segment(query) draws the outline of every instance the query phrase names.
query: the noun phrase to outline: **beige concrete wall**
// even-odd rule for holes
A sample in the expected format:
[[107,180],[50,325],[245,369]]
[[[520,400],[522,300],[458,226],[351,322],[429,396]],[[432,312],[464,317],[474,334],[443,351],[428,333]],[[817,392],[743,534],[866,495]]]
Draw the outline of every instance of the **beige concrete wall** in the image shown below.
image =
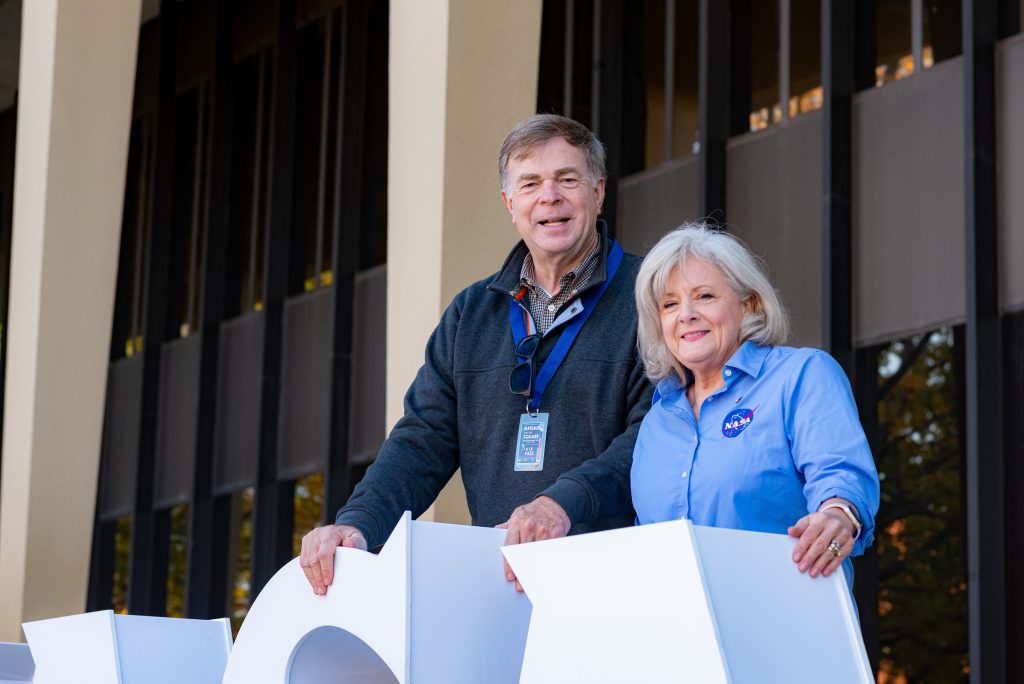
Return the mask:
[[[518,121],[535,112],[542,4],[540,0],[392,0],[390,7],[388,247],[387,419],[389,428],[402,416],[402,399],[423,360],[423,348],[441,313],[455,294],[464,287],[496,270],[518,236],[500,200],[496,168],[497,150],[505,134]],[[426,517],[442,521],[469,522],[460,478],[455,478]]]
[[0,640],[21,640],[20,622],[84,611],[85,605],[122,208],[140,13],[140,0],[34,0],[23,4],[11,274],[2,485],[0,493]]

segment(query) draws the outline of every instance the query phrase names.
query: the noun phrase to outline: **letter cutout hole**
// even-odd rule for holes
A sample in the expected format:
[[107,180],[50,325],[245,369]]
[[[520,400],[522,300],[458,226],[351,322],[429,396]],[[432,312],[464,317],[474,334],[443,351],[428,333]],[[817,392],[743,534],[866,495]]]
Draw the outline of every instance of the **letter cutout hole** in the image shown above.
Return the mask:
[[359,682],[363,684],[399,684],[397,679],[377,653],[358,637],[340,627],[324,626],[313,630],[305,636],[292,653],[288,670],[288,684],[332,684],[338,682]]

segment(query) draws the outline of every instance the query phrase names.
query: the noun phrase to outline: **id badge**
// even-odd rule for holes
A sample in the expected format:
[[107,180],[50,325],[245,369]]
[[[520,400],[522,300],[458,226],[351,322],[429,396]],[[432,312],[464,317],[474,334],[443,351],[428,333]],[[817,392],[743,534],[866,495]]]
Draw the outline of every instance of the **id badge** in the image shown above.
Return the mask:
[[543,471],[545,445],[546,441],[549,413],[538,413],[534,415],[523,413],[520,419],[514,468],[515,471]]

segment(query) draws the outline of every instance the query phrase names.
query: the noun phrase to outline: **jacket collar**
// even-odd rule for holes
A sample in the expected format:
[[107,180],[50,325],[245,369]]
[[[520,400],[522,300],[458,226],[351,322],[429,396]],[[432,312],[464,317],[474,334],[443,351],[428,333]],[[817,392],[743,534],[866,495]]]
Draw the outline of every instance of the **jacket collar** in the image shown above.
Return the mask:
[[[510,252],[500,270],[488,284],[488,289],[497,292],[514,296],[519,290],[520,277],[523,262],[529,251],[524,241],[520,240]],[[607,278],[607,264],[611,247],[606,220],[598,218],[597,223],[597,229],[601,238],[601,252],[599,262],[595,269],[586,289],[604,282]]]

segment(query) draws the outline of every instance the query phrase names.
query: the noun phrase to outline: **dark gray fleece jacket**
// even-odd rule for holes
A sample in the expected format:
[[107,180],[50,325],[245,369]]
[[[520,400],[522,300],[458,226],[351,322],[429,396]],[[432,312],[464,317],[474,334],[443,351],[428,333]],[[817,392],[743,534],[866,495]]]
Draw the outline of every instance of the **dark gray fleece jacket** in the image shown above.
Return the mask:
[[[468,287],[455,297],[426,345],[425,360],[405,398],[405,413],[381,448],[377,458],[335,520],[361,529],[371,547],[382,544],[406,509],[416,517],[427,508],[460,465],[474,525],[492,526],[506,521],[516,507],[542,495],[550,496],[564,508],[572,522],[571,534],[631,525],[634,521],[629,488],[632,454],[639,426],[650,405],[652,389],[641,368],[636,346],[637,315],[632,291],[641,259],[626,253],[617,272],[544,393],[540,410],[550,413],[543,471],[515,472],[514,461],[519,422],[527,399],[509,392],[508,377],[517,362],[509,319],[509,303],[518,289],[520,269],[528,250],[522,241],[511,251],[500,272]],[[536,357],[538,370],[566,326],[562,325],[551,328],[541,341]],[[605,282],[610,244],[601,222],[604,253],[587,289]]]

